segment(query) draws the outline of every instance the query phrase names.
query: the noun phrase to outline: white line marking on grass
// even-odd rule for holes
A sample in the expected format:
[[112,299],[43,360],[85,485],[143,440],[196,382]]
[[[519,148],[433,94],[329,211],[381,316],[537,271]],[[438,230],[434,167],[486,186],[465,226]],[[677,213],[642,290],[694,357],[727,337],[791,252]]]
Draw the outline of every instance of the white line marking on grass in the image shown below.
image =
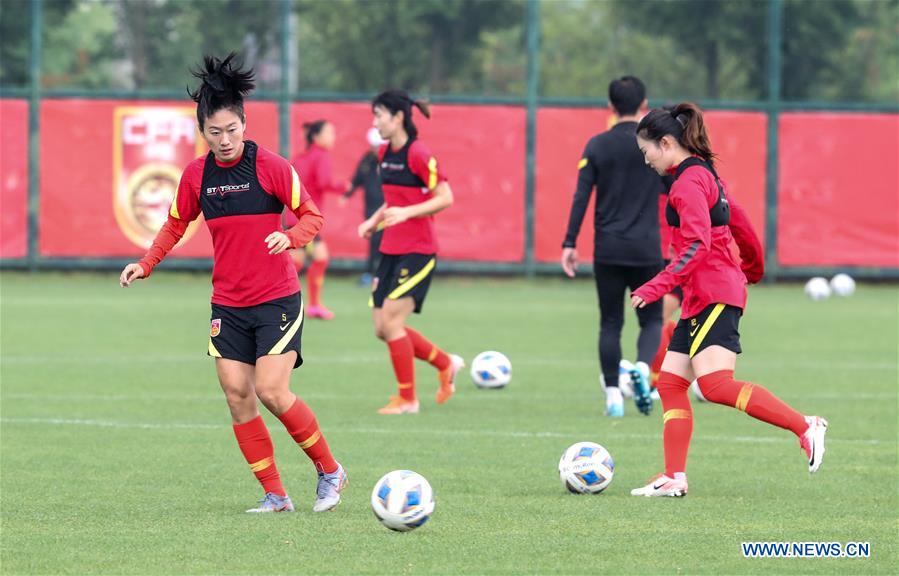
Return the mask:
[[[444,430],[428,428],[422,429],[371,428],[341,428],[329,431],[329,434],[349,433],[354,434],[383,434],[436,435],[445,437],[449,435],[502,437],[532,439],[549,438],[575,438],[582,437],[583,433],[574,432],[570,433],[536,431],[460,430]],[[2,417],[0,423],[17,424],[102,427],[126,429],[149,429],[153,430],[180,429],[216,429],[223,430],[228,428],[228,424],[178,423],[140,423],[85,419],[32,418]],[[749,443],[784,443],[795,441],[787,436],[782,437],[762,436],[724,436],[704,435],[693,439],[703,441]],[[617,439],[660,440],[661,434],[616,433],[607,430],[606,435]],[[828,442],[869,445],[896,444],[878,439],[828,438]]]

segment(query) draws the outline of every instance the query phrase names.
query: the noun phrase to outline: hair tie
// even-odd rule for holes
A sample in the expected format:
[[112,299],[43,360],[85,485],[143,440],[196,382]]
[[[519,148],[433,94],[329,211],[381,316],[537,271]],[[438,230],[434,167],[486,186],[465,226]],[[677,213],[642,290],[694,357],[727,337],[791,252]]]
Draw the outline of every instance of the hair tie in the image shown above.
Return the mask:
[[683,127],[681,128],[685,128],[687,123],[686,116],[683,114],[679,114],[675,116],[675,120]]

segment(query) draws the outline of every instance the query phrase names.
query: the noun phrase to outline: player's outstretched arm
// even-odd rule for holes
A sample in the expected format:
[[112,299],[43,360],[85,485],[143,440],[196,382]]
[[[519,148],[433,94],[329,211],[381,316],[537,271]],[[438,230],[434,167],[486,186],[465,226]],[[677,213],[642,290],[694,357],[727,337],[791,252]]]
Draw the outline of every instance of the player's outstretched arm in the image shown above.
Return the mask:
[[144,271],[139,263],[129,263],[123,270],[120,275],[120,286],[124,288],[129,287],[132,282],[138,279],[144,278]]

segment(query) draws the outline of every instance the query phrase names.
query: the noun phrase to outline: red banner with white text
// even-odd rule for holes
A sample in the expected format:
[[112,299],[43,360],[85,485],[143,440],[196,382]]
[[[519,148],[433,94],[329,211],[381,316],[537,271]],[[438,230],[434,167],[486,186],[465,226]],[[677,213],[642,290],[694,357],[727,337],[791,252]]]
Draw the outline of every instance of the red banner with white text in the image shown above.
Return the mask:
[[[205,152],[206,148],[198,132],[194,105],[169,102],[94,100],[45,100],[41,105],[40,231],[39,252],[42,257],[139,257],[145,252],[165,220],[184,167],[192,160]],[[247,137],[274,151],[278,151],[278,120],[276,104],[264,103],[247,103]],[[171,257],[212,257],[211,242],[201,218],[194,223]]]

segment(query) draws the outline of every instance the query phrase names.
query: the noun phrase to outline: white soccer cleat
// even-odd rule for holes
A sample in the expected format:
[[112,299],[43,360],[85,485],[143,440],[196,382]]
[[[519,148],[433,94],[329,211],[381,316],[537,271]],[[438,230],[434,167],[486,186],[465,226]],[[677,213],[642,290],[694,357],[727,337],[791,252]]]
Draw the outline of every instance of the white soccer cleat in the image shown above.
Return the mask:
[[259,507],[246,510],[247,513],[265,513],[288,512],[294,512],[294,506],[288,496],[281,496],[274,493],[266,493],[265,497],[259,501]]
[[631,495],[635,496],[652,497],[682,497],[686,495],[688,491],[688,486],[686,478],[682,479],[673,479],[661,473],[651,481],[644,487],[631,490]]
[[828,423],[825,419],[818,416],[805,417],[809,425],[805,433],[800,438],[800,445],[805,451],[808,457],[808,467],[810,473],[815,473],[820,467],[825,451],[825,435],[827,431]]
[[316,494],[316,500],[313,506],[313,512],[323,512],[331,510],[339,504],[341,497],[341,491],[345,488],[348,483],[347,476],[342,466],[338,462],[338,469],[329,474],[319,473]]

